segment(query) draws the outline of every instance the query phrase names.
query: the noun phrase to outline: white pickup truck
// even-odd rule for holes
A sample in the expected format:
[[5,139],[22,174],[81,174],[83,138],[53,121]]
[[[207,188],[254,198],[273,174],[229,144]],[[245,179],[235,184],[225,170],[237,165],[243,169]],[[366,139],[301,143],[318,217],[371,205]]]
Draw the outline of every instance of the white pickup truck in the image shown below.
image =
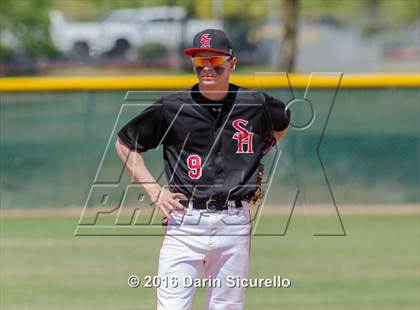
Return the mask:
[[95,54],[101,55],[108,54],[124,54],[131,46],[136,47],[152,43],[158,43],[168,49],[191,43],[194,34],[206,28],[222,29],[222,22],[214,19],[186,19],[185,9],[181,7],[152,7],[137,9],[120,9],[111,11],[109,15],[100,22],[68,22],[60,11],[50,11],[50,32],[52,40],[57,49],[68,55],[83,57]]

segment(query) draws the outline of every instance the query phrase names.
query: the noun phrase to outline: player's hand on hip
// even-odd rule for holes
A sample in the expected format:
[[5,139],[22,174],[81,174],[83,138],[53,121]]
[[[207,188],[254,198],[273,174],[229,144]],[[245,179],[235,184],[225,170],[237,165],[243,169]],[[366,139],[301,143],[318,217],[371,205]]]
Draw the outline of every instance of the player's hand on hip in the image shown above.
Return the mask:
[[183,199],[188,199],[184,194],[180,193],[173,193],[168,190],[169,189],[163,188],[160,192],[159,196],[156,202],[154,203],[156,208],[157,208],[163,213],[166,218],[170,218],[171,214],[170,213],[174,210],[185,210],[185,207],[181,204],[180,204],[178,200]]

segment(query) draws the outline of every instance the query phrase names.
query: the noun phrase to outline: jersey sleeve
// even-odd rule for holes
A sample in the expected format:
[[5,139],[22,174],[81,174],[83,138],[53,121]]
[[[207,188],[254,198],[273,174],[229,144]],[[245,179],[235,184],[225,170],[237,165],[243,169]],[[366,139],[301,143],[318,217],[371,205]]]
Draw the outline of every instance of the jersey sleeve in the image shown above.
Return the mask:
[[265,113],[264,126],[266,130],[270,131],[274,130],[277,131],[281,131],[287,128],[290,124],[291,114],[289,109],[286,110],[286,105],[281,101],[263,92],[265,99]]
[[168,127],[165,120],[163,112],[163,101],[160,99],[147,108],[121,128],[117,134],[120,140],[132,150],[140,152],[145,152],[150,149],[156,148],[162,139]]

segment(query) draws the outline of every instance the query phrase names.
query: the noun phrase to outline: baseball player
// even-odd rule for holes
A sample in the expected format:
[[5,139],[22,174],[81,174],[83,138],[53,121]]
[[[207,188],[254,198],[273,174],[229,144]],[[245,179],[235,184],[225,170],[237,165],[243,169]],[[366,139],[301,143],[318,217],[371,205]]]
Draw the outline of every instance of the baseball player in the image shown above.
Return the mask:
[[[157,309],[191,309],[195,288],[206,286],[206,309],[244,309],[244,287],[229,285],[229,278],[247,278],[250,244],[251,218],[249,210],[253,203],[261,194],[260,186],[262,174],[261,158],[286,132],[290,122],[290,113],[282,102],[258,90],[251,91],[228,82],[238,62],[231,42],[222,30],[208,29],[197,34],[193,40],[193,46],[183,52],[191,58],[198,83],[191,88],[162,97],[125,125],[118,133],[116,148],[118,154],[135,181],[139,182],[166,220],[166,231],[160,252],[158,272],[160,285],[157,289]],[[168,187],[161,187],[145,166],[141,153],[156,147],[163,143],[163,156]]]

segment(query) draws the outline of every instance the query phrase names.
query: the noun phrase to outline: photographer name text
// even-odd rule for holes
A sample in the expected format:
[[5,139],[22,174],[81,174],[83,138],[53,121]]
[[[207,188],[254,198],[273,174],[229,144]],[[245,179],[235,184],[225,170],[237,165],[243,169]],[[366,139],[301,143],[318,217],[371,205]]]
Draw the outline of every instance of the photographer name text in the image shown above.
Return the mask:
[[128,276],[128,285],[133,288],[142,287],[148,288],[167,287],[177,287],[181,286],[184,287],[207,288],[216,288],[226,286],[232,288],[238,287],[249,288],[288,288],[292,285],[290,279],[278,275],[274,275],[269,278],[242,278],[239,276],[227,276],[225,281],[219,278],[208,277],[204,278],[195,278],[188,276],[176,277],[178,276],[169,276],[163,277],[146,275],[141,279],[135,275]]

